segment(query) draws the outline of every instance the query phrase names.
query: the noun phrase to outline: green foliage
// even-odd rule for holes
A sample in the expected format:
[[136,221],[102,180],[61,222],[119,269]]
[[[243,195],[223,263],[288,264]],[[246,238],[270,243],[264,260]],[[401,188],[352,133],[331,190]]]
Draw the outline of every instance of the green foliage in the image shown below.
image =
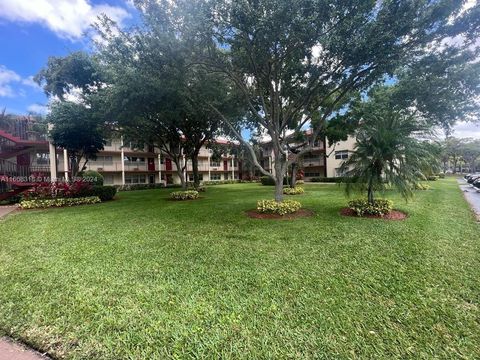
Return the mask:
[[[101,118],[97,116],[93,109],[87,107],[81,104],[70,102],[56,102],[51,106],[51,110],[47,117],[48,122],[53,124],[53,129],[49,133],[55,145],[66,149],[72,165],[72,176],[75,177],[83,168],[90,159],[95,159],[98,152],[104,148],[105,143],[105,131],[104,124]],[[81,164],[82,160],[85,163]]]
[[283,189],[283,194],[288,195],[299,195],[304,194],[305,191],[304,188],[297,186],[293,187],[295,188],[287,187]]
[[83,93],[88,93],[98,85],[100,85],[104,79],[98,65],[88,53],[80,52],[74,52],[65,57],[49,57],[47,65],[33,78],[40,86],[43,86],[44,92],[50,97],[57,97],[63,101],[65,95],[69,93],[74,88],[80,88]]
[[87,204],[93,204],[101,202],[101,199],[97,196],[88,196],[90,197],[66,198],[42,199],[24,200],[20,202],[20,207],[23,209],[33,209],[53,207],[68,207]]
[[182,191],[172,192],[170,195],[171,199],[176,200],[190,200],[197,199],[199,196],[199,192],[194,190],[188,190],[186,191]]
[[342,165],[341,169],[350,179],[347,183],[346,189],[348,194],[353,190],[366,191],[368,195],[368,200],[373,203],[375,191],[384,191],[387,185],[393,186],[406,199],[412,196],[412,185],[422,179],[424,173],[431,172],[436,166],[437,160],[428,141],[421,141],[419,137],[428,137],[431,132],[431,126],[422,117],[418,118],[415,112],[397,107],[392,99],[392,92],[391,87],[380,86],[373,89],[369,94],[369,98],[356,104],[356,114],[360,117],[362,125],[357,131],[355,149],[352,154]]
[[92,187],[91,192],[91,196],[96,196],[100,198],[102,202],[112,200],[115,196],[117,192],[117,189],[113,186],[107,186],[97,185]]
[[355,212],[357,216],[372,215],[383,216],[391,212],[393,208],[393,201],[386,199],[375,199],[373,203],[369,202],[367,198],[357,199],[353,200],[348,203],[348,207]]
[[429,181],[437,181],[439,178],[439,176],[435,175],[431,175],[433,176],[428,176],[427,179]]
[[284,200],[280,202],[273,200],[258,200],[257,203],[257,208],[256,208],[259,213],[268,213],[273,214],[284,215],[294,213],[298,211],[301,207],[301,203],[297,201],[291,200]]
[[417,183],[414,185],[414,189],[417,190],[428,190],[430,189],[430,185],[422,183]]
[[[123,191],[130,191],[143,190],[154,189],[165,188],[165,184],[128,184],[124,185],[114,185],[118,192]],[[181,187],[181,185],[173,184],[166,186],[171,188],[174,187]]]
[[[273,178],[269,176],[263,176],[259,178],[261,179],[260,180],[261,184],[267,186],[271,186],[275,185],[275,182]],[[287,184],[287,180],[285,177],[283,180],[283,185],[285,185]]]
[[311,182],[316,182],[335,183],[340,183],[346,181],[344,180],[347,180],[342,177],[315,177],[310,179]]
[[104,177],[99,172],[92,170],[88,170],[81,173],[81,177],[86,181],[92,184],[93,185],[97,185],[102,186],[104,182]]

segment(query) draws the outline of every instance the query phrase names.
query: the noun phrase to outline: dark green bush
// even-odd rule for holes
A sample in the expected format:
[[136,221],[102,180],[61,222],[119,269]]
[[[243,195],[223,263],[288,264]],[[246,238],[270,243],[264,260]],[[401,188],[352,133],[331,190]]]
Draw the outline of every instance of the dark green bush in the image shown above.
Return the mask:
[[92,170],[87,170],[81,174],[82,179],[87,182],[91,183],[93,185],[97,185],[102,186],[104,183],[104,178],[101,174],[96,171]]
[[439,176],[433,175],[432,176],[428,176],[427,179],[429,181],[437,181],[439,178]]
[[370,204],[367,199],[356,199],[348,202],[348,207],[355,212],[357,216],[372,215],[383,216],[391,212],[393,208],[393,203],[391,200],[383,199],[376,199],[373,204]]
[[[262,185],[271,186],[275,185],[275,183],[273,179],[271,177],[267,176],[262,176],[260,179],[260,181]],[[283,185],[285,185],[287,184],[287,180],[285,177],[283,180]]]
[[[127,191],[144,190],[162,188],[166,187],[165,186],[164,184],[157,183],[155,184],[142,184],[114,185],[115,188],[119,191]],[[176,188],[181,187],[181,185],[173,184],[169,184],[171,185],[167,185],[167,187]]]
[[91,191],[92,191],[92,195],[90,196],[98,196],[101,200],[102,202],[112,200],[116,194],[117,190],[114,186],[94,186]]
[[333,183],[340,183],[345,179],[342,177],[315,177],[310,179],[311,182],[316,182]]

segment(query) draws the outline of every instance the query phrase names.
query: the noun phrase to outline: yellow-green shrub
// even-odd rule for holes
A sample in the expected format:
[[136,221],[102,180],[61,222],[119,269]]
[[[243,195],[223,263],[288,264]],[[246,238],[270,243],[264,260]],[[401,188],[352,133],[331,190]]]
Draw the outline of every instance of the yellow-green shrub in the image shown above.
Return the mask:
[[93,204],[101,202],[101,199],[97,196],[89,196],[91,197],[68,198],[41,199],[24,200],[20,202],[20,207],[23,209],[32,209],[54,207],[67,207],[79,205],[89,204]]
[[182,191],[172,192],[170,195],[173,200],[188,200],[197,199],[199,196],[199,192],[194,190],[189,190],[185,191]]
[[373,204],[370,204],[367,199],[356,199],[349,202],[348,206],[351,210],[355,212],[357,216],[372,215],[383,216],[391,212],[393,208],[393,203],[391,200],[383,199],[376,199]]
[[414,187],[415,190],[428,190],[430,189],[430,185],[421,183],[416,183]]
[[258,200],[257,203],[257,211],[261,213],[267,213],[283,215],[294,213],[301,208],[301,203],[297,201],[291,200],[285,200],[281,202],[278,202],[274,200]]
[[302,194],[305,192],[303,188],[297,186],[293,188],[287,187],[283,189],[283,193],[286,195],[297,195]]

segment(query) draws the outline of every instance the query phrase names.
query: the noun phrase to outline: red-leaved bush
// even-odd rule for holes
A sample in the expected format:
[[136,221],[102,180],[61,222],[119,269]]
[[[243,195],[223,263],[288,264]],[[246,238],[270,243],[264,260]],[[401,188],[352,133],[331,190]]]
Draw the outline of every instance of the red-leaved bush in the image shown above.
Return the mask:
[[73,198],[78,197],[89,196],[89,192],[92,190],[92,185],[88,182],[81,180],[77,180],[71,183],[59,182],[42,182],[37,184],[30,190],[25,194],[27,199],[45,199],[68,198]]

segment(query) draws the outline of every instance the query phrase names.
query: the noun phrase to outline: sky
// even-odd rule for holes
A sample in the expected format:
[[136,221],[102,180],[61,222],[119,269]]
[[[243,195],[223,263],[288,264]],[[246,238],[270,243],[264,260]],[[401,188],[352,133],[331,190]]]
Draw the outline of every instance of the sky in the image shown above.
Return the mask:
[[[7,113],[24,114],[31,112],[45,114],[48,101],[42,90],[32,79],[46,64],[49,56],[64,56],[74,51],[83,50],[90,50],[89,35],[85,36],[91,29],[91,23],[95,21],[97,16],[103,13],[107,15],[122,26],[128,26],[138,20],[138,15],[132,4],[132,0],[0,0],[0,112],[5,108]],[[457,137],[467,137],[480,138],[480,126],[470,123],[460,123],[455,127],[453,135]]]

